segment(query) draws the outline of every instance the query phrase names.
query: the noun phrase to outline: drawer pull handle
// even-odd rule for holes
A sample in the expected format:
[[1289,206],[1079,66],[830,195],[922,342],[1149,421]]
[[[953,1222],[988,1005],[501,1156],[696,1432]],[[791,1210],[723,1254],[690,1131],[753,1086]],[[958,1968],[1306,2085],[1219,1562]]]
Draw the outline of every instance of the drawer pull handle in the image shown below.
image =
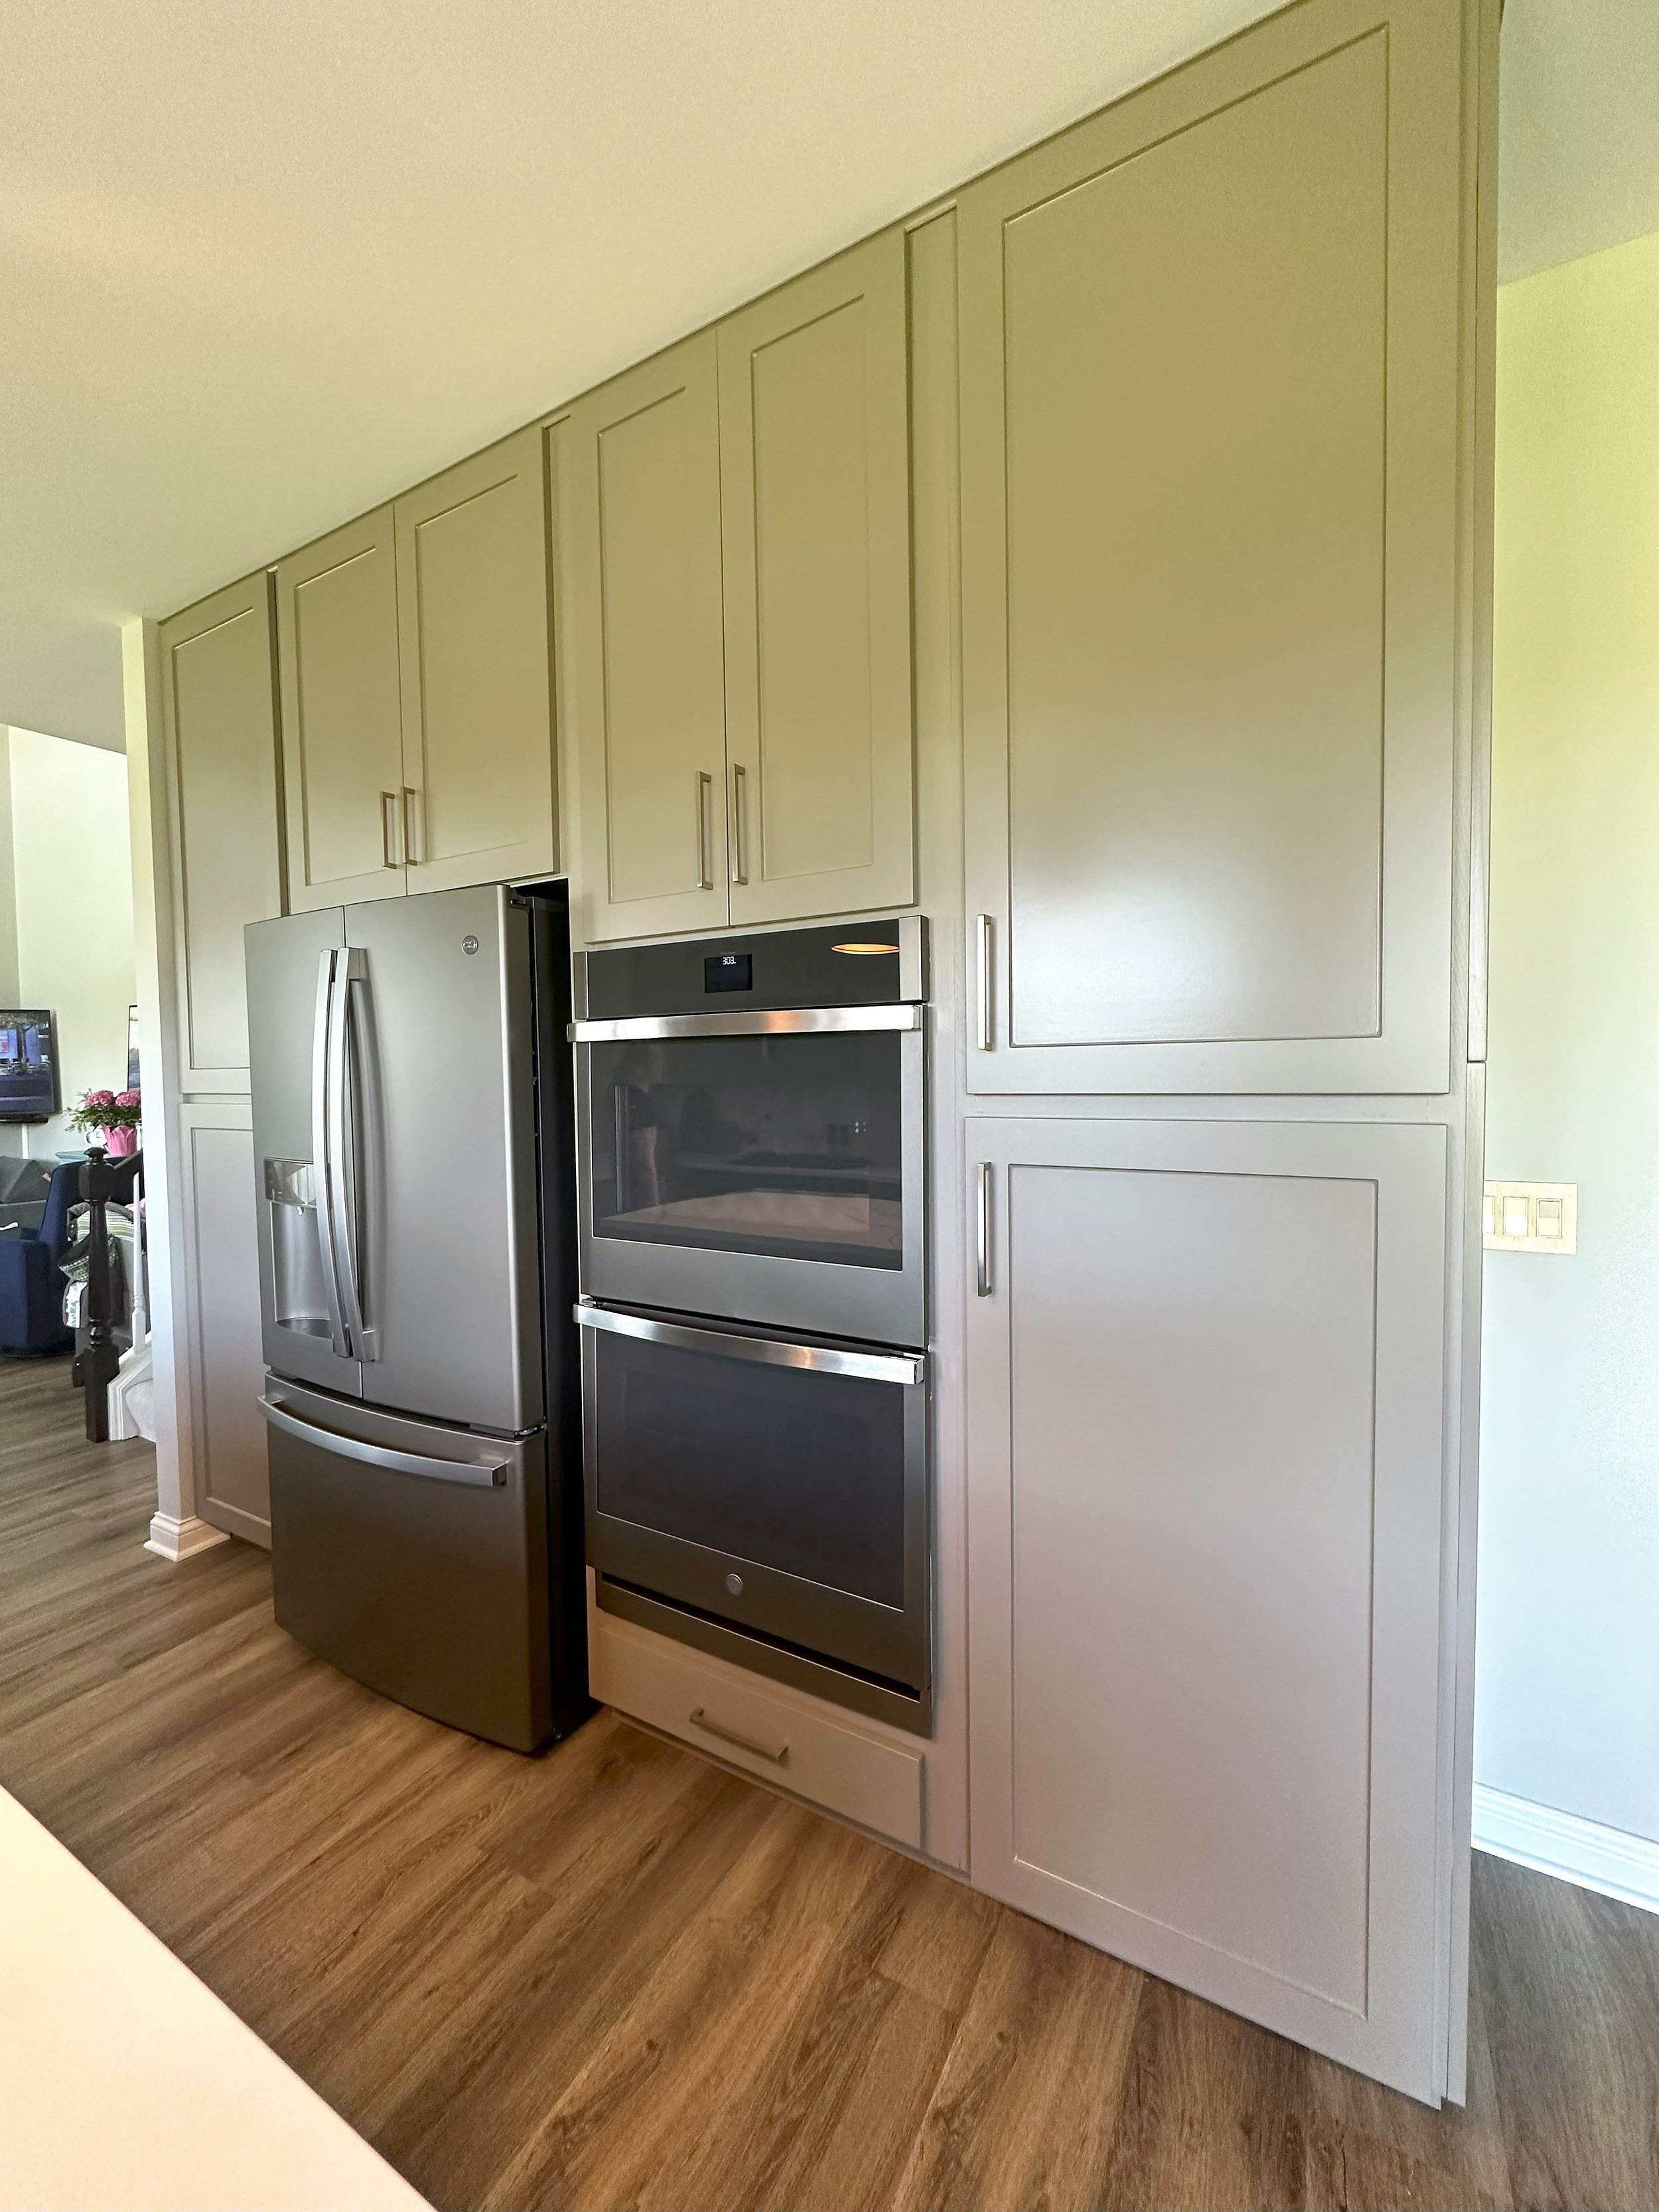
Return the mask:
[[700,1706],[692,1710],[689,1716],[690,1723],[710,1735],[778,1765],[787,1764],[790,1746],[786,1742],[779,1747],[768,1746],[727,1728],[708,1717],[704,1708]]

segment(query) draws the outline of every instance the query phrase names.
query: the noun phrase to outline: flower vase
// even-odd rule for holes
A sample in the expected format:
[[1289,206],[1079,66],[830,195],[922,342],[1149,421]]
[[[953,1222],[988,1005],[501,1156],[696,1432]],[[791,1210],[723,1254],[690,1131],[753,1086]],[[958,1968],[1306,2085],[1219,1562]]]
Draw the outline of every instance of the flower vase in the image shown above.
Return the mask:
[[104,1130],[106,1154],[111,1159],[131,1156],[137,1149],[137,1132],[134,1127],[116,1127]]

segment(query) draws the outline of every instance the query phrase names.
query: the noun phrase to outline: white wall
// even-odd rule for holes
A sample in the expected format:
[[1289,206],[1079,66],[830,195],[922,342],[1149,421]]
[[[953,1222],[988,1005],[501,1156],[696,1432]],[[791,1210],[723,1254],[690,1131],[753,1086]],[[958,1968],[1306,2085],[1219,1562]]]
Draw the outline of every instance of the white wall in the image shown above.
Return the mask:
[[[126,761],[118,754],[13,727],[9,733],[9,854],[15,930],[17,1003],[54,1011],[65,1106],[88,1088],[124,1088],[126,1075],[129,1012],[136,989]],[[59,1118],[1,1139],[8,1146],[45,1158],[80,1141]]]
[[0,1005],[19,1005],[18,988],[16,913],[13,864],[9,727],[0,725]]
[[1659,233],[1508,286],[1499,298],[1488,1176],[1579,1184],[1578,1256],[1486,1255],[1476,1756],[1478,1784],[1643,1838],[1659,1838]]

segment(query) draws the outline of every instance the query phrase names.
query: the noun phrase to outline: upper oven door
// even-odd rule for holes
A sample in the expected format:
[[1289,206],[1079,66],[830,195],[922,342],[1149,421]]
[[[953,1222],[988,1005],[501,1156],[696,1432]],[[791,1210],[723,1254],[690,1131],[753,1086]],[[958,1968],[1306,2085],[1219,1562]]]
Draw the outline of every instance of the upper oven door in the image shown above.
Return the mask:
[[925,1344],[924,1008],[904,1003],[816,1010],[706,1013],[578,1024],[580,1287],[588,1297],[905,1345]]

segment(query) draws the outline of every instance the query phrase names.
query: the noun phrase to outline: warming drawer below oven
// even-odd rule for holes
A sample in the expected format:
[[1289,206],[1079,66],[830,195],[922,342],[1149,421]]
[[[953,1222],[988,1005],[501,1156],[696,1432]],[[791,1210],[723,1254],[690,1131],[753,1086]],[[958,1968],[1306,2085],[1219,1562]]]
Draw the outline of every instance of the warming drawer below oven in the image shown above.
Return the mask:
[[926,1356],[703,1327],[673,1316],[582,1304],[587,1556],[600,1578],[600,1602],[705,1650],[922,1731],[929,1726],[931,1690]]

